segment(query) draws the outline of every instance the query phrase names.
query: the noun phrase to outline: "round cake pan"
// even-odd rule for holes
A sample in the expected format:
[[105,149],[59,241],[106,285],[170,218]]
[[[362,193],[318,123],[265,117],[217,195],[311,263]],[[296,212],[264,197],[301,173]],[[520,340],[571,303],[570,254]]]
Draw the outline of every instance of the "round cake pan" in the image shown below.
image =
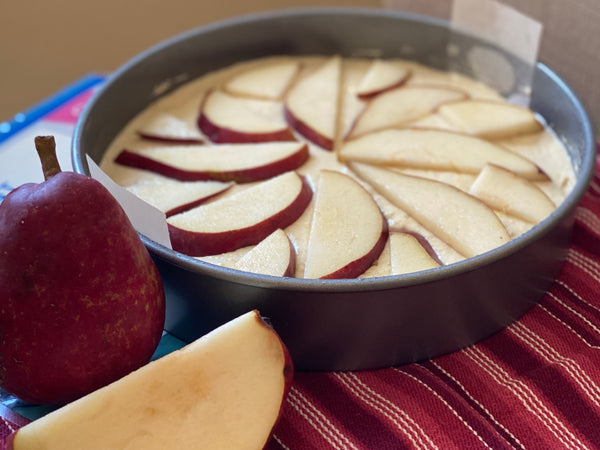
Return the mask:
[[[517,319],[539,300],[560,270],[570,242],[574,208],[586,190],[594,170],[595,148],[590,121],[577,97],[559,76],[540,62],[534,66],[531,108],[541,114],[567,147],[578,179],[573,191],[551,216],[523,235],[497,249],[465,261],[414,274],[367,279],[337,280],[314,280],[271,277],[222,268],[170,250],[141,235],[159,267],[167,294],[167,331],[189,342],[219,325],[255,307],[269,319],[288,347],[297,370],[351,370],[381,368],[428,359],[468,346],[496,332]],[[233,19],[192,30],[149,49],[116,71],[90,101],[77,124],[71,150],[74,168],[78,173],[89,174],[85,154],[98,163],[114,137],[134,116],[158,98],[194,78],[236,62],[269,55],[339,54],[345,56],[407,57],[406,48],[410,49],[410,58],[431,65],[443,67],[451,31],[447,22],[419,16],[377,9],[329,8],[279,11]],[[452,33],[463,45],[481,44],[476,38]],[[519,61],[514,62],[517,73]]]

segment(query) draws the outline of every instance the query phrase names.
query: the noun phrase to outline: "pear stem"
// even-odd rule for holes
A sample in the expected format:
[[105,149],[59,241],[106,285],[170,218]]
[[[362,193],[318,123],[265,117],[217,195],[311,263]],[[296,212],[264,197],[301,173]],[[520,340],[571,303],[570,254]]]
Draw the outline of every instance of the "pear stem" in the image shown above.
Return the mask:
[[44,174],[44,179],[47,180],[61,171],[60,165],[56,155],[56,145],[54,136],[37,136],[35,139],[35,146],[42,165],[42,169]]

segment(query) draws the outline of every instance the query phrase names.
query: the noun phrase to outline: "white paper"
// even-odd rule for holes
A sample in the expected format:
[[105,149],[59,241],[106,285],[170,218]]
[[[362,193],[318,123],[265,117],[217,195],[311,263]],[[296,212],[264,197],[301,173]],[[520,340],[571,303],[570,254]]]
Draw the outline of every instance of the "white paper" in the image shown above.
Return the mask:
[[135,229],[148,238],[172,250],[165,214],[161,211],[147,203],[117,184],[101,170],[95,162],[87,154],[86,156],[91,176],[104,185],[117,200],[125,211]]
[[[503,53],[490,46],[478,45],[461,50],[467,54],[456,55],[455,61],[467,65],[460,70],[486,83],[508,97],[510,102],[528,106],[531,93],[531,87],[543,26],[539,23],[505,4],[492,0],[454,0],[451,15],[451,26],[454,30],[478,37],[497,46],[505,52],[520,60],[519,73],[515,73],[514,66]],[[450,42],[449,51],[457,51]],[[452,69],[457,70],[456,64]]]
[[[401,10],[438,17],[449,21],[451,29],[457,33],[451,33],[446,51],[448,65],[445,69],[456,71],[477,79],[491,86],[507,97],[510,102],[528,106],[534,69],[536,64],[542,31],[542,24],[500,1],[492,0],[458,0],[441,2],[437,0],[382,0],[382,5],[386,8]],[[490,46],[482,45],[466,45],[464,40],[459,39],[459,33],[475,36],[493,44],[522,62],[519,66],[519,72],[515,73],[513,65],[506,56]]]
[[502,3],[492,0],[454,0],[451,18],[451,26],[456,29],[470,33],[495,43],[500,47],[529,63],[534,65],[537,59],[540,38],[542,31],[542,24],[532,19],[518,11]]

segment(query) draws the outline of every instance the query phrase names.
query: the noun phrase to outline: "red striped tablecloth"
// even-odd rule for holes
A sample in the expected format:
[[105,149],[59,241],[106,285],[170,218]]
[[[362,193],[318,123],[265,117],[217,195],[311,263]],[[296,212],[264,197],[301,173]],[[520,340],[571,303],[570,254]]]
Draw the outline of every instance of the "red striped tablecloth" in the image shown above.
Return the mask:
[[[600,163],[591,185],[577,208],[572,243],[563,270],[541,301],[519,320],[501,332],[469,348],[426,362],[376,371],[315,373],[297,373],[281,418],[268,445],[269,449],[461,449],[491,448],[562,449],[600,448]],[[0,449],[7,435],[29,421],[0,404]],[[68,103],[54,113],[61,122],[74,123],[79,110]],[[90,94],[85,91],[72,101],[83,104]],[[67,119],[60,115],[60,111],[69,112]]]
[[600,166],[592,184],[576,210],[576,219],[572,243],[562,272],[540,302],[519,320],[501,332],[469,348],[422,363],[375,371],[320,373],[297,373],[282,418],[269,445],[268,449],[400,449],[404,448],[435,449],[471,449],[484,448],[569,449],[600,448]]
[[[572,244],[562,272],[540,302],[519,320],[501,332],[471,347],[427,362],[376,371],[313,373],[297,373],[281,418],[267,449],[397,449],[408,448],[431,449],[563,449],[600,448],[600,167],[589,189],[577,208]],[[0,411],[0,443],[12,431],[27,422],[4,407]]]

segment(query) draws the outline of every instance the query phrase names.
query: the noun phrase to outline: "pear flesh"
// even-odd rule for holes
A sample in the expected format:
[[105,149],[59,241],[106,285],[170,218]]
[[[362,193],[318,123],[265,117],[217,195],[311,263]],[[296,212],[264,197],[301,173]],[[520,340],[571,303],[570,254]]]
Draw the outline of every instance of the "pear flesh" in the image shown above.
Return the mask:
[[276,332],[264,322],[257,311],[251,311],[227,323],[183,348],[154,361],[120,380],[45,416],[20,429],[9,438],[9,449],[24,450],[44,448],[48,450],[163,449],[254,449],[263,448],[280,416],[280,412],[293,377],[293,367],[287,351]]

